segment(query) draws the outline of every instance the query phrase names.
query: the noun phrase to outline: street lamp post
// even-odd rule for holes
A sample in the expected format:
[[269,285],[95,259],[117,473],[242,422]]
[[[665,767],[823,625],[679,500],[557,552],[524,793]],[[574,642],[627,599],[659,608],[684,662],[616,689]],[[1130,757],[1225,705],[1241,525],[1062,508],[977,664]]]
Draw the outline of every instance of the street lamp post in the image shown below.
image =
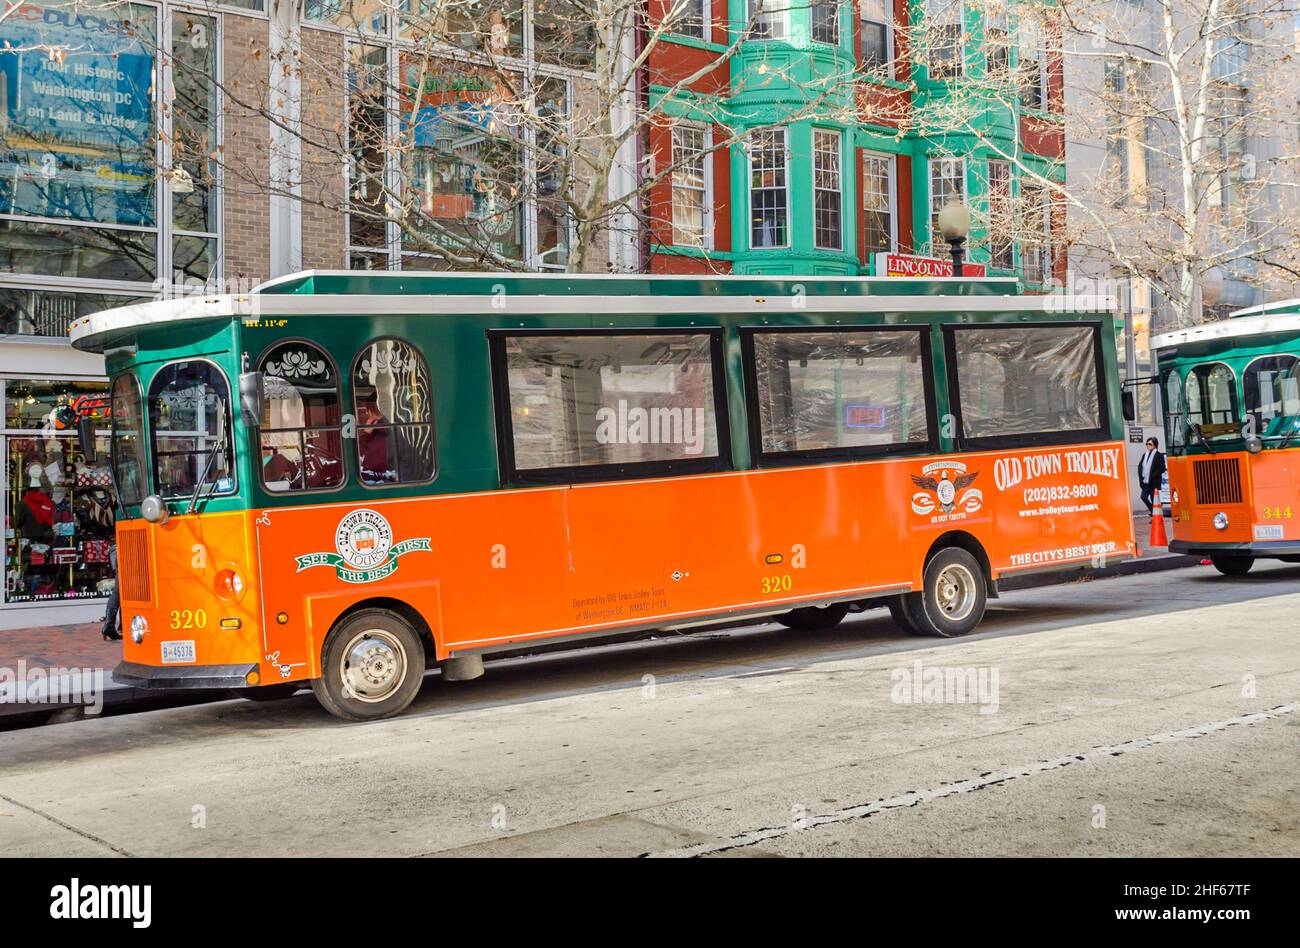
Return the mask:
[[964,250],[964,243],[968,235],[970,226],[970,211],[964,204],[958,201],[949,201],[940,210],[938,217],[938,227],[943,238],[950,245],[953,264],[953,276],[958,277],[964,276],[963,264]]

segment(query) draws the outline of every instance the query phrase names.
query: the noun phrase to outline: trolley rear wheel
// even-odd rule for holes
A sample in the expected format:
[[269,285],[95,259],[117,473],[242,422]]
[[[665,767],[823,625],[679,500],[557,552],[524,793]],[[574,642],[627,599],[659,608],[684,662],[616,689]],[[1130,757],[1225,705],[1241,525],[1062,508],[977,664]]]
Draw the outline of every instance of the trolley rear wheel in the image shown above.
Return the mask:
[[985,612],[987,595],[982,568],[973,555],[959,547],[948,547],[937,553],[926,565],[922,591],[904,594],[901,605],[918,634],[937,637],[956,637],[966,635],[977,627]]

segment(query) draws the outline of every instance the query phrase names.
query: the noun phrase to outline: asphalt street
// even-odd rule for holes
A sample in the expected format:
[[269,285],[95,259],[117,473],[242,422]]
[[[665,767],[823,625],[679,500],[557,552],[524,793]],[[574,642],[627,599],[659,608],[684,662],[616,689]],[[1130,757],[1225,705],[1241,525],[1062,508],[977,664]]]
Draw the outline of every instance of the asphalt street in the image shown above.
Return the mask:
[[953,642],[909,637],[880,609],[853,616],[833,631],[796,632],[771,624],[490,662],[485,678],[461,684],[430,676],[412,708],[399,719],[348,725],[326,716],[308,692],[274,704],[228,701],[0,733],[0,850],[7,855],[607,855],[702,856],[890,855],[1300,855],[1300,567],[1264,565],[1244,579],[1226,580],[1207,566],[1011,592],[993,604],[979,633]]

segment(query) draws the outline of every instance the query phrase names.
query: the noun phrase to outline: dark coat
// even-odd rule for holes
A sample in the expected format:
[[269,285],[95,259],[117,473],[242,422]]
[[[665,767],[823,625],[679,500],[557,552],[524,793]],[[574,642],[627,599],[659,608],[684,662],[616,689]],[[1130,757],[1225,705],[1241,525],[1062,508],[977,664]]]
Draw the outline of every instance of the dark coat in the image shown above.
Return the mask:
[[1138,479],[1142,488],[1147,489],[1158,490],[1161,486],[1163,476],[1166,470],[1166,461],[1164,453],[1157,449],[1154,453],[1149,476],[1146,480],[1142,480],[1142,465],[1145,458],[1145,450],[1137,465]]

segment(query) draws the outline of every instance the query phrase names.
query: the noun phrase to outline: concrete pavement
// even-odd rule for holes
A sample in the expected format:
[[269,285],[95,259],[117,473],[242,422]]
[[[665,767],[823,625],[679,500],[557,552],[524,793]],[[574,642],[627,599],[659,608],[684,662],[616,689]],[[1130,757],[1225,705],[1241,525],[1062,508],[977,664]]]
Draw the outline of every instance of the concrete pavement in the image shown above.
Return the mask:
[[[0,848],[10,854],[586,855],[1300,855],[1300,659],[1293,616],[1300,607],[1300,567],[1262,566],[1244,580],[1226,580],[1207,567],[1023,591],[994,603],[980,634],[951,643],[909,638],[876,609],[824,633],[797,633],[770,625],[515,660],[492,666],[479,681],[455,684],[431,677],[409,714],[394,720],[350,726],[325,717],[308,693],[271,705],[231,701],[0,734]],[[961,700],[929,702],[925,680],[944,673],[976,684]]]

